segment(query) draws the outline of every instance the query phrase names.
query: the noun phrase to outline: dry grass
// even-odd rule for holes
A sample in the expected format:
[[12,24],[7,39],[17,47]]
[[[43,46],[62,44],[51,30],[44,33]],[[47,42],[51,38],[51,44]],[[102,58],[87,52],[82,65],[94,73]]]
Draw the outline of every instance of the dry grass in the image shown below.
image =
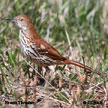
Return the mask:
[[[49,86],[45,88],[39,80],[36,88],[37,108],[89,108],[94,107],[99,108],[104,107],[108,107],[108,77],[107,70],[108,64],[107,60],[108,56],[108,40],[107,36],[108,32],[108,24],[107,15],[108,11],[107,6],[107,0],[79,0],[24,0],[22,3],[22,0],[0,0],[0,107],[7,108],[7,107],[12,108],[23,108],[26,106],[23,104],[19,104],[11,105],[5,104],[5,102],[21,101],[24,102],[25,100],[25,86],[21,76],[24,71],[25,75],[25,81],[28,81],[34,70],[39,74],[35,65],[35,67],[23,58],[20,51],[20,47],[18,39],[18,29],[12,22],[8,23],[1,18],[8,17],[13,17],[20,14],[25,14],[29,16],[32,20],[33,24],[34,24],[37,31],[42,38],[47,41],[57,49],[60,53],[66,57],[86,64],[91,67],[97,71],[101,72],[102,75],[99,75],[92,73],[86,71],[77,67],[71,65],[61,66],[50,66],[50,78],[48,82]],[[27,97],[29,101],[33,101],[33,81],[31,81],[28,88],[29,92]],[[43,73],[42,77],[46,80],[44,74],[46,69],[43,69]],[[62,88],[59,92],[59,87],[62,83]],[[91,101],[96,103],[84,104]],[[28,105],[29,108],[33,107],[33,103],[32,105]],[[61,76],[59,80],[59,76]],[[61,83],[59,86],[59,82]]]

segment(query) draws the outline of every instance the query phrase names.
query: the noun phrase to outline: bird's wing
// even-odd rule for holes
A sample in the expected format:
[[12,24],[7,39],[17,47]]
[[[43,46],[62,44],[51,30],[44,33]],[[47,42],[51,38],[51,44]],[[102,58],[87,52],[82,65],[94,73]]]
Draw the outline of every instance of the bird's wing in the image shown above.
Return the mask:
[[67,59],[61,55],[60,54],[57,50],[50,45],[48,43],[41,39],[37,39],[36,41],[35,39],[36,46],[37,44],[38,49],[37,49],[40,54],[42,55],[49,56],[47,57],[51,58],[55,60],[59,60],[63,61]]

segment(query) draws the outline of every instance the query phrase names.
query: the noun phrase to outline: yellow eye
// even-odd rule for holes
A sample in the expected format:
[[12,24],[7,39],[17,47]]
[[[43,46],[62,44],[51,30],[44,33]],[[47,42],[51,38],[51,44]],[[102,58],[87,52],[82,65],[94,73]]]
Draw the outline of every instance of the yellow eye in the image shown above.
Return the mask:
[[22,21],[23,21],[23,19],[19,20]]

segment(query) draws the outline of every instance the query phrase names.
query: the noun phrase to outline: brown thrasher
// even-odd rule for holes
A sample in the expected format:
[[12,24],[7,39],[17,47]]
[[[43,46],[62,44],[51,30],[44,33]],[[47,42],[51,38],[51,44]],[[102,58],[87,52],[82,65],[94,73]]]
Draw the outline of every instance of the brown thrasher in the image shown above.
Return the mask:
[[40,67],[45,66],[43,67],[47,67],[51,65],[58,64],[56,65],[65,64],[72,64],[81,68],[83,68],[92,72],[94,72],[94,70],[93,69],[78,62],[71,60],[70,60],[66,58],[61,55],[60,54],[57,50],[48,44],[48,43],[41,39],[41,38],[37,33],[32,23],[32,22],[28,16],[24,15],[19,15],[13,18],[6,18],[6,20],[10,20],[16,23],[16,24],[19,28],[19,38],[21,49],[21,53],[22,51],[23,56],[32,62],[36,64]]

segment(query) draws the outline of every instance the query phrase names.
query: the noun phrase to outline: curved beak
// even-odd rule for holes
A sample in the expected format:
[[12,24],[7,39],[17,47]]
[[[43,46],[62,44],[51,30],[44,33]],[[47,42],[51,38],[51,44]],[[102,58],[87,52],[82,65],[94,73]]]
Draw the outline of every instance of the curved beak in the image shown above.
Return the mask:
[[5,18],[5,20],[14,21],[16,20],[13,18]]

